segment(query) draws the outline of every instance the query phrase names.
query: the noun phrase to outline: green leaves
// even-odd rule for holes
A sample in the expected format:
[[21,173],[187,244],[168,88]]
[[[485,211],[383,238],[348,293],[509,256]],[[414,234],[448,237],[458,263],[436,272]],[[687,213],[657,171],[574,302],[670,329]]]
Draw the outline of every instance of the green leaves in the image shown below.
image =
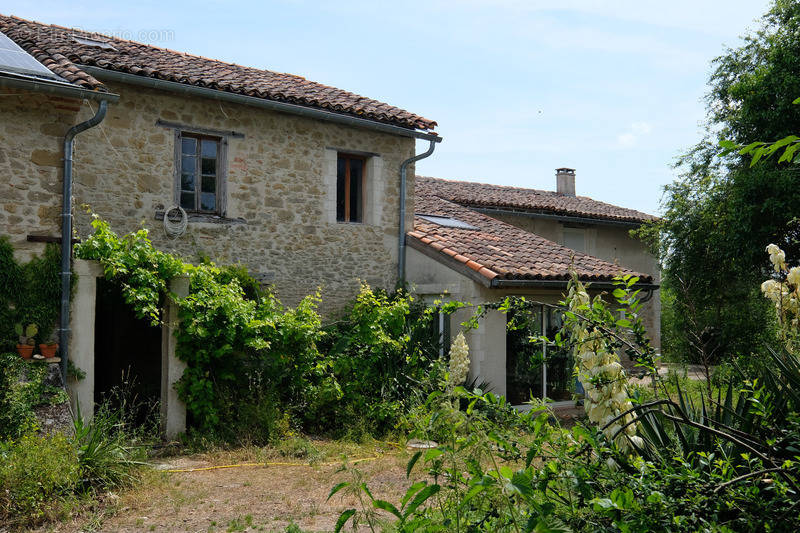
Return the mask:
[[334,532],[339,533],[345,525],[348,520],[356,513],[356,509],[351,508],[342,512],[338,518],[335,525]]

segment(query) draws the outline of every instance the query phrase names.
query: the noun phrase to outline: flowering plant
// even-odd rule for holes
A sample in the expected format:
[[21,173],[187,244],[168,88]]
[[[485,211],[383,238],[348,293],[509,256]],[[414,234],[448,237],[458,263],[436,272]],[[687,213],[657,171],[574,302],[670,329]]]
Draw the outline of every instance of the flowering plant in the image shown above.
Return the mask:
[[564,326],[564,330],[571,342],[573,354],[576,364],[575,371],[585,391],[584,407],[590,421],[600,426],[605,435],[623,449],[629,448],[629,441],[641,446],[642,441],[636,434],[637,428],[627,390],[627,376],[614,347],[606,332],[586,316],[594,311],[607,313],[602,297],[598,294],[593,301],[581,282],[574,278],[570,284],[565,304],[566,308]]
[[798,329],[800,329],[800,266],[787,267],[784,251],[774,244],[769,244],[766,249],[775,272],[775,278],[762,282],[761,289],[765,296],[774,303],[780,327],[780,333],[783,341],[790,350],[798,343]]
[[450,354],[448,381],[448,389],[451,390],[458,386],[463,384],[467,377],[470,365],[469,354],[469,347],[462,331],[458,333],[452,344]]

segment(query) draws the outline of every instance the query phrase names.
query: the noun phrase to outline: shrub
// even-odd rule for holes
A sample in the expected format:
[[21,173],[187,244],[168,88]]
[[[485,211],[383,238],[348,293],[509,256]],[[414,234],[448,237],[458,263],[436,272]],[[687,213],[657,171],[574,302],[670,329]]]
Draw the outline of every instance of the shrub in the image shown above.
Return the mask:
[[61,403],[68,400],[65,391],[59,387],[47,385],[45,381],[48,371],[46,365],[36,365],[28,364],[16,354],[6,353],[0,353],[0,440],[7,439],[15,439],[31,431],[38,429],[38,422],[35,415],[34,408],[41,405]]
[[373,290],[364,284],[343,318],[325,331],[325,342],[320,348],[326,354],[332,380],[323,381],[316,401],[309,412],[314,417],[308,421],[320,429],[338,429],[340,434],[346,428],[361,424],[379,435],[394,428],[404,414],[437,387],[444,377],[444,366],[439,356],[438,336],[433,328],[434,308],[426,307],[402,290],[391,295],[379,290]]
[[70,439],[62,434],[43,437],[28,434],[15,441],[0,442],[0,514],[1,522],[23,525],[33,525],[48,519],[58,518],[63,510],[63,504],[71,500],[80,483],[81,471],[76,449]]

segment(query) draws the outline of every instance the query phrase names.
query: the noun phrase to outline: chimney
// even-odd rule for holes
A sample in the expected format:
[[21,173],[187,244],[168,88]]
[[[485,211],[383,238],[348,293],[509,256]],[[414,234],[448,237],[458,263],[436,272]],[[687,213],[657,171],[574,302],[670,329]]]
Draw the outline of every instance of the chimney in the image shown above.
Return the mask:
[[576,196],[575,183],[575,169],[569,168],[557,168],[556,170],[557,186],[556,193],[571,196]]

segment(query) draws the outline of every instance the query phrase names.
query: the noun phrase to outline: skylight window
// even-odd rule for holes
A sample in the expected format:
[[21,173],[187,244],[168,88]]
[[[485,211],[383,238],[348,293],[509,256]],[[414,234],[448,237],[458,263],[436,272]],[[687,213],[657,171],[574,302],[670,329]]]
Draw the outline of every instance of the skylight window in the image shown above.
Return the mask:
[[450,217],[434,215],[416,215],[421,218],[435,224],[445,227],[472,230],[477,230],[480,229],[460,220]]
[[75,42],[84,45],[103,49],[112,50],[117,50],[114,46],[109,43],[102,41],[94,39],[74,36],[73,38]]

